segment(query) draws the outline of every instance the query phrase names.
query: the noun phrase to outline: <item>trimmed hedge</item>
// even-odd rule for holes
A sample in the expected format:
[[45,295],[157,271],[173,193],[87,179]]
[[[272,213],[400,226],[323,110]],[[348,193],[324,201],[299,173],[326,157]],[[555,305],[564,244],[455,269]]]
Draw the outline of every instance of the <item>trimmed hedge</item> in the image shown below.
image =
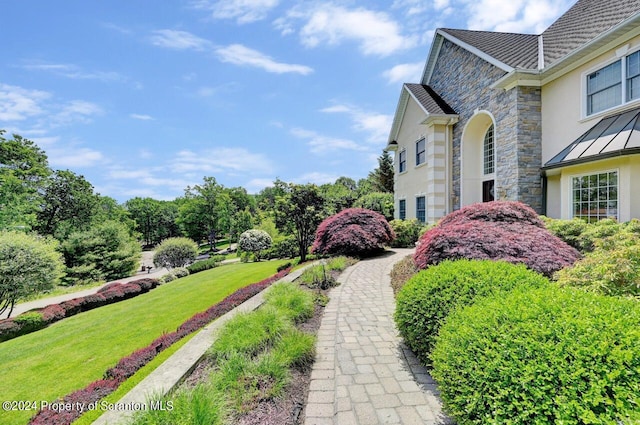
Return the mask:
[[[84,388],[67,395],[58,401],[62,403],[82,403],[86,405],[97,402],[117,389],[119,385],[154,358],[158,354],[182,338],[200,329],[215,319],[230,311],[289,273],[291,269],[287,269],[259,282],[247,286],[238,290],[210,308],[203,312],[196,314],[179,326],[176,331],[163,335],[152,342],[147,346],[121,359],[116,365],[105,372],[105,379],[96,381]],[[66,425],[72,422],[82,414],[79,410],[73,409],[69,411],[44,409],[32,417],[29,423],[35,425]]]
[[423,363],[427,363],[439,329],[451,311],[458,307],[472,304],[476,298],[510,290],[518,286],[528,286],[537,287],[550,283],[547,279],[539,274],[527,269],[524,265],[516,265],[501,261],[457,260],[459,261],[445,261],[420,272],[411,278],[397,294],[396,301],[395,321],[400,332],[407,344]]
[[445,260],[468,259],[479,259],[502,260],[516,264],[522,263],[533,270],[550,277],[557,271],[574,263],[580,256],[579,252],[549,232],[532,209],[518,202],[496,201],[470,205],[448,215],[435,227],[426,232],[420,239],[414,257],[417,268],[422,269]]
[[192,274],[200,272],[214,268],[219,266],[222,261],[226,259],[226,255],[216,255],[204,260],[198,261],[186,267],[190,274]]
[[460,424],[611,424],[634,423],[640,419],[640,304],[634,301],[592,294],[550,285],[542,288],[519,287],[508,293],[479,300],[473,305],[453,312],[442,327],[432,354],[433,366],[432,374],[437,381],[447,412]]
[[16,317],[0,320],[0,342],[12,339],[44,328],[53,323],[65,318],[109,304],[125,300],[147,292],[158,285],[158,279],[143,278],[124,284],[117,282],[110,283],[99,289],[97,293],[64,301],[58,304],[52,304],[43,308],[26,312]]
[[318,254],[343,255],[365,255],[382,250],[386,244],[390,243],[396,236],[384,216],[374,211],[360,208],[349,208],[324,220],[318,227],[315,240],[312,247],[312,252]]

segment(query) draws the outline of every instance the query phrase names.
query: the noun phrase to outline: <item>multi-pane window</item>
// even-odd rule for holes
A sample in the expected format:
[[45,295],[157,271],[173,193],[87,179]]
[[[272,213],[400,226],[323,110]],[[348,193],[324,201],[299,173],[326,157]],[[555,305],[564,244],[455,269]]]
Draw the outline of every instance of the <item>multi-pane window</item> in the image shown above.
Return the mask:
[[424,196],[421,196],[416,198],[416,217],[419,221],[424,223],[426,220],[426,200]]
[[626,59],[626,74],[627,78],[626,82],[627,92],[627,101],[629,101],[640,98],[640,51],[630,54]]
[[640,99],[640,50],[633,53],[594,72],[587,75],[586,80],[586,111],[587,115],[594,114],[628,102]]
[[416,166],[421,164],[425,162],[426,158],[425,139],[424,138],[416,142]]
[[573,217],[583,218],[588,222],[592,222],[611,217],[618,219],[618,174],[616,170],[603,173],[572,177],[572,197]]
[[403,220],[406,219],[406,200],[399,200],[399,219]]
[[483,147],[483,167],[484,175],[492,174],[495,170],[495,157],[494,134],[494,127],[492,124],[487,131],[484,138]]
[[406,171],[406,150],[403,150],[399,152],[399,173]]

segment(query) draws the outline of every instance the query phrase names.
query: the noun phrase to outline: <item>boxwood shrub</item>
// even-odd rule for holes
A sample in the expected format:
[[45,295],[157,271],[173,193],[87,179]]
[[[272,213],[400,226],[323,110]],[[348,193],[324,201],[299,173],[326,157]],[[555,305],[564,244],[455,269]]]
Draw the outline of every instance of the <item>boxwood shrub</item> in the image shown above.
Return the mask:
[[396,301],[395,321],[400,332],[407,344],[422,362],[427,363],[439,329],[443,321],[454,308],[472,303],[476,297],[484,296],[511,289],[519,285],[530,286],[539,286],[548,284],[548,280],[541,275],[528,269],[523,265],[516,265],[501,261],[457,260],[459,261],[446,261],[419,272],[408,281],[397,294]]
[[431,356],[433,363],[432,375],[436,379],[447,411],[460,424],[617,424],[636,423],[640,418],[640,304],[631,300],[604,296],[552,285],[535,288],[521,286],[506,294],[479,299],[475,304],[452,312],[441,329]]

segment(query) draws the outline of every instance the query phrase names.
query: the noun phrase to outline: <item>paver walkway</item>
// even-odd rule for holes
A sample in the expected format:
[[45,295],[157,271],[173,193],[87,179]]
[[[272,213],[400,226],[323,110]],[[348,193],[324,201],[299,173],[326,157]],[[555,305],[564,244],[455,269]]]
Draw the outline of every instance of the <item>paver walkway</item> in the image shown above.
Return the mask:
[[339,277],[340,286],[332,289],[318,334],[316,362],[313,367],[305,417],[305,425],[338,424],[342,425],[395,424],[449,424],[454,423],[443,414],[435,383],[413,355],[404,345],[396,329],[393,319],[395,304],[389,273],[395,263],[414,250],[396,249],[384,256],[361,261],[348,269]]

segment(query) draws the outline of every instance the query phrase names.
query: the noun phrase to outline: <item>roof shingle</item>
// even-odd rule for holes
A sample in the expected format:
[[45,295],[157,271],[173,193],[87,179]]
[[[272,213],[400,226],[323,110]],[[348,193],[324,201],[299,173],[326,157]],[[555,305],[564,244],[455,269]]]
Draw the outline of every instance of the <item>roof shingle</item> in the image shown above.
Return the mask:
[[440,115],[447,115],[456,114],[456,112],[429,86],[421,84],[405,83],[407,89],[418,101],[429,114]]

